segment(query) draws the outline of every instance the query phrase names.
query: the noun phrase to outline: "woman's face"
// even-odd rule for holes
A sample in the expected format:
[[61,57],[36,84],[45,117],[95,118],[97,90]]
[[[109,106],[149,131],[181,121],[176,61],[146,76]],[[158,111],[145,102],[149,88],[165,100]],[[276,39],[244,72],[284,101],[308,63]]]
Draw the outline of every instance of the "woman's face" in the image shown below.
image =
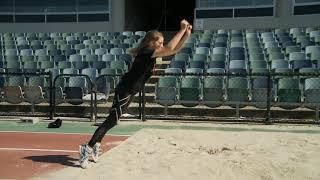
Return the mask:
[[158,40],[151,42],[151,48],[156,49],[158,49],[163,47],[164,38],[161,36],[159,36]]

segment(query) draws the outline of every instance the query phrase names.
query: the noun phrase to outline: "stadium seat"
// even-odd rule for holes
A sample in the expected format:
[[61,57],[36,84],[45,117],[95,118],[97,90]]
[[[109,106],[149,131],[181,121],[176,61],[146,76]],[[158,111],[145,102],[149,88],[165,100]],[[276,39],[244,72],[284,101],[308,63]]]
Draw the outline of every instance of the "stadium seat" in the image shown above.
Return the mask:
[[73,68],[67,68],[62,70],[62,74],[79,74],[79,69]]
[[35,52],[35,56],[43,56],[48,55],[47,50],[45,49],[36,49]]
[[189,55],[191,57],[193,54],[193,49],[189,47],[184,47],[178,52],[181,53],[185,53]]
[[179,53],[175,54],[172,60],[177,61],[182,61],[186,63],[189,62],[190,58],[189,54],[183,53]]
[[3,95],[4,101],[12,104],[18,104],[22,102],[23,102],[23,95],[22,88],[19,86],[15,86],[9,85],[11,86],[4,86],[3,89]]
[[182,77],[181,80],[181,82],[179,90],[179,103],[187,107],[193,107],[198,105],[200,101],[201,95],[202,97],[201,90],[201,82],[199,77]]
[[273,71],[276,69],[283,68],[289,68],[289,62],[285,60],[281,59],[277,60],[275,60],[271,61],[271,66],[270,70],[274,70]]
[[[255,107],[263,109],[267,107],[268,93],[268,78],[264,76],[257,76],[252,78],[251,79],[251,101]],[[272,84],[270,84],[270,88],[272,88]],[[273,95],[271,94],[270,94],[271,96]]]
[[182,69],[178,68],[166,68],[165,71],[165,73],[171,73],[182,74]]
[[29,56],[33,55],[33,53],[32,49],[23,49],[21,50],[20,51],[20,56]]
[[214,108],[220,106],[221,106],[224,101],[224,94],[225,90],[224,87],[224,83],[223,76],[208,76],[204,78],[203,87],[203,102],[206,106]]
[[143,37],[145,36],[146,32],[144,31],[136,31],[135,34],[140,36]]
[[277,85],[277,102],[279,103],[279,107],[280,107],[284,109],[294,109],[300,106],[301,100],[301,91],[299,85],[299,79],[289,77],[287,78],[280,78]]
[[40,61],[39,64],[39,69],[43,70],[51,68],[54,68],[54,62],[50,61]]
[[193,58],[192,56],[191,61],[201,61],[205,63],[208,61],[208,56],[204,54],[193,54]]
[[166,107],[175,104],[177,100],[178,88],[179,87],[178,84],[177,78],[173,76],[167,76],[163,77],[159,77],[158,81],[155,86],[155,102],[156,102]]
[[268,57],[269,57],[269,61],[271,61],[271,62],[275,60],[278,60],[285,59],[285,55],[283,53],[279,52],[273,52],[271,53],[270,53]]
[[212,50],[212,54],[222,54],[226,55],[227,54],[227,50],[226,47],[214,47]]
[[23,63],[23,72],[32,73],[37,72],[39,71],[37,62],[31,61],[27,61]]
[[227,56],[224,54],[211,54],[211,56],[209,60],[210,61],[222,61],[226,62],[227,60]]
[[210,48],[206,47],[196,47],[195,52],[195,54],[203,54],[209,56],[210,54]]
[[232,47],[234,48],[230,48],[230,61],[235,60],[243,60],[247,59],[245,57],[245,49],[241,47]]
[[239,108],[245,107],[244,103],[248,102],[248,92],[249,94],[248,85],[248,81],[246,77],[230,77],[227,82],[227,101],[230,106],[235,108],[235,107],[239,106]]
[[206,64],[206,63],[202,61],[193,61],[189,62],[188,68],[196,68],[205,69],[206,67],[205,68]]
[[208,64],[208,69],[211,68],[220,68],[225,69],[226,68],[226,64],[225,61],[220,61],[216,60],[218,61],[210,61]]
[[124,54],[125,53],[123,49],[121,48],[111,48],[110,50],[110,54],[117,55]]
[[234,60],[230,61],[230,62],[228,70],[231,73],[246,73],[247,71],[247,65],[245,61],[243,60]]
[[83,103],[83,97],[88,91],[87,85],[85,77],[78,76],[74,76],[69,78],[69,82],[67,87],[65,87],[65,101],[68,103],[75,105],[79,105]]
[[310,68],[312,67],[312,63],[311,61],[306,59],[306,57],[305,53],[301,52],[293,52],[289,54],[289,62],[292,68],[293,69],[295,70],[303,68]]
[[87,55],[83,56],[83,61],[89,62],[90,63],[94,63],[92,62],[98,61],[98,56],[94,54],[89,54],[91,55]]
[[94,61],[91,66],[92,68],[96,68],[98,71],[99,73],[101,69],[105,68],[110,67],[110,63],[109,63],[105,61]]
[[94,52],[95,55],[101,56],[105,54],[107,54],[108,50],[107,52],[107,49],[103,48],[97,48],[99,49],[95,49]]
[[81,70],[81,74],[83,74],[89,76],[90,79],[92,83],[93,83],[98,76],[98,70],[95,68],[86,68]]
[[24,76],[15,76],[11,75],[13,76],[8,76],[6,82],[5,86],[20,86],[22,89],[25,85],[26,81]]
[[87,48],[83,48],[85,49],[80,49],[79,54],[79,55],[83,56],[87,55],[91,55],[91,49]]
[[304,102],[306,107],[315,110],[313,109],[319,108],[320,98],[320,78],[316,77],[312,77],[314,78],[308,78],[305,80],[304,87]]
[[301,52],[301,47],[299,46],[287,46],[285,49],[285,55],[288,56],[289,56],[290,53],[295,52]]
[[172,68],[179,68],[183,70],[181,71],[185,71],[186,67],[186,62],[182,61],[170,61],[169,67]]
[[118,71],[120,70],[108,68],[103,68],[102,70],[101,68],[100,76],[103,76],[104,74],[105,80],[106,78],[109,83],[110,81],[110,88],[113,90],[116,86],[118,83],[120,79],[121,78],[117,75],[121,75],[121,72]]
[[35,104],[38,104],[44,101],[44,94],[41,86],[26,86],[24,89],[24,95],[23,97],[24,101],[31,103],[31,111],[33,115],[35,111]]
[[255,61],[250,61],[250,68],[249,66],[250,70],[260,68],[268,68],[268,66],[267,61],[263,60],[253,60]]
[[264,54],[262,53],[252,53],[254,54],[249,54],[249,61],[260,60],[265,60],[266,59]]
[[119,69],[123,71],[123,72],[127,72],[128,71],[128,67],[124,61],[111,61],[110,64],[110,68],[113,69]]

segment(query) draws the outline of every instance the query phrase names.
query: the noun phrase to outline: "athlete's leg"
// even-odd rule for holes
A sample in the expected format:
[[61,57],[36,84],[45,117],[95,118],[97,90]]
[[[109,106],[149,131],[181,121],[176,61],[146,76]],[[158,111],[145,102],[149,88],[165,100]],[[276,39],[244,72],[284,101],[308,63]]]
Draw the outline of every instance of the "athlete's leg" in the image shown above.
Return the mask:
[[121,115],[127,111],[128,107],[132,100],[134,96],[134,95],[120,89],[121,90],[116,90],[112,107],[107,118],[98,128],[95,132],[88,144],[92,148],[97,142],[101,142],[102,138],[103,138],[107,131],[114,127],[117,123]]
[[100,148],[100,143],[106,132],[116,125],[118,120],[123,113],[125,113],[134,96],[134,95],[120,89],[121,90],[116,90],[112,107],[110,111],[109,115],[105,121],[101,124],[95,132],[88,144],[85,144],[81,145],[79,150],[80,154],[80,166],[83,168],[87,168],[89,164],[89,158],[91,154],[93,159],[96,163],[98,160]]

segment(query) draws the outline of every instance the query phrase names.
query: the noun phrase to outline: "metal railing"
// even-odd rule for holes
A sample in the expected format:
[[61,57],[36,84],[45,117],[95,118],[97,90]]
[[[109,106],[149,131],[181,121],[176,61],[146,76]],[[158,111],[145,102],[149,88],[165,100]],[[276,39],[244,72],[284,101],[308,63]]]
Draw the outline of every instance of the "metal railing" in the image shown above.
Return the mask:
[[[317,98],[310,100],[306,99],[306,96],[315,97],[320,94],[320,89],[313,92],[315,96],[306,95],[305,83],[306,79],[315,78],[315,79],[320,78],[320,73],[276,73],[272,72],[268,73],[194,73],[158,73],[153,75],[159,77],[170,76],[178,78],[180,81],[185,77],[199,77],[201,81],[201,86],[203,89],[203,81],[206,77],[219,77],[223,79],[224,83],[223,91],[224,95],[221,100],[210,102],[213,103],[218,103],[220,107],[224,105],[233,107],[236,111],[236,117],[239,118],[239,112],[242,107],[246,106],[263,105],[261,109],[264,111],[264,118],[263,122],[268,123],[273,123],[272,114],[272,107],[280,107],[288,110],[295,111],[295,108],[307,108],[315,111],[315,121],[319,122],[320,95],[318,100]],[[102,78],[120,76],[122,75],[103,75],[96,78],[95,81],[91,81],[89,76],[82,74],[61,74],[53,78],[51,72],[35,72],[37,73],[16,72],[12,73],[8,72],[0,72],[0,77],[21,76],[39,76],[41,75],[48,76],[49,94],[48,98],[49,102],[49,118],[53,119],[56,113],[57,101],[56,97],[57,79],[64,77],[73,77],[77,76],[84,77],[88,85],[88,90],[87,94],[90,94],[90,120],[96,120],[97,116],[97,92],[99,91],[97,88],[97,82]],[[228,89],[230,79],[237,78],[239,77],[247,79],[248,87],[247,86],[248,99],[244,101],[239,100],[230,99]],[[264,77],[268,85],[264,88],[266,93],[266,97],[263,96],[263,101],[254,101],[252,98],[252,79],[257,78],[258,77]],[[147,120],[148,115],[146,112],[147,105],[145,87],[139,93],[139,118],[143,121]],[[282,79],[293,79],[298,85],[297,90],[298,94],[294,95],[290,85],[288,87],[288,92],[286,92],[282,95],[279,94],[279,84]],[[205,105],[203,98],[203,90],[201,89],[200,99],[198,100],[185,101],[179,97],[174,103],[180,105],[186,103],[192,103],[201,105]],[[113,87],[103,93],[109,94],[117,84],[115,82]],[[299,97],[295,100],[287,100],[282,98],[290,98],[293,93],[294,98]],[[320,87],[320,85],[313,85],[311,86]],[[177,88],[181,87],[180,83]],[[180,95],[178,90],[177,96]],[[284,86],[286,86],[286,82],[284,82]],[[320,81],[312,81],[314,82],[320,82]],[[8,86],[6,83],[4,86]],[[164,107],[165,110],[168,107]],[[180,114],[174,114],[178,116]]]

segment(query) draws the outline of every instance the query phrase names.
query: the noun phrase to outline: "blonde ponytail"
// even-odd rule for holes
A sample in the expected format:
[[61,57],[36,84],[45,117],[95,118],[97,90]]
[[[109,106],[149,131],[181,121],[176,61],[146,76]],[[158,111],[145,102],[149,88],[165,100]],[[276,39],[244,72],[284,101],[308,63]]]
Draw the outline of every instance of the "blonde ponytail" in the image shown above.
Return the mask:
[[129,49],[128,52],[134,56],[135,56],[143,49],[149,46],[150,42],[155,41],[156,41],[161,37],[164,35],[160,32],[156,30],[151,30],[149,31],[148,31],[142,40],[138,45],[137,47]]

